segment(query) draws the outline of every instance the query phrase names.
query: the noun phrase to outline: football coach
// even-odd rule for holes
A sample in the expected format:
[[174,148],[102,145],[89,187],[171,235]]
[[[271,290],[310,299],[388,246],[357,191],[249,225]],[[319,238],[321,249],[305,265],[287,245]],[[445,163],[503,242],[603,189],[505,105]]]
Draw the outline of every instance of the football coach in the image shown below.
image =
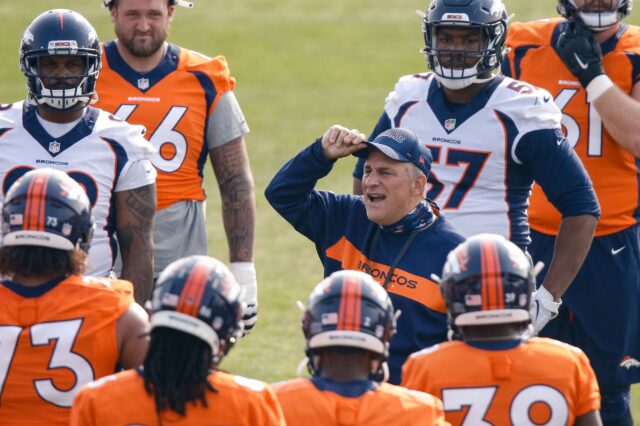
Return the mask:
[[[265,196],[275,210],[299,232],[314,242],[324,269],[325,277],[338,270],[358,270],[368,273],[386,289],[391,298],[396,311],[401,311],[397,326],[397,332],[390,344],[389,366],[391,383],[399,384],[401,377],[401,367],[408,355],[418,350],[446,340],[447,336],[446,308],[437,283],[430,278],[433,274],[440,275],[448,253],[465,239],[439,213],[436,205],[426,199],[428,174],[431,168],[432,157],[429,149],[422,144],[414,133],[400,128],[387,130],[370,142],[357,130],[334,125],[320,138],[299,153],[279,170],[266,189]],[[352,155],[366,158],[363,179],[363,195],[339,194],[314,189],[318,180],[329,174],[336,160]],[[352,318],[339,326],[346,330],[357,331],[361,319],[356,308]]]

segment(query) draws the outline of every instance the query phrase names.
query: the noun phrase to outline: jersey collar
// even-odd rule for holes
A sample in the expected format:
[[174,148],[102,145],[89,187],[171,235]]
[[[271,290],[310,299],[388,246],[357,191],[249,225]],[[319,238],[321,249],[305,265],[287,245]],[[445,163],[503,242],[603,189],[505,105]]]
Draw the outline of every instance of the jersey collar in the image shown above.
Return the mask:
[[142,73],[138,72],[131,68],[121,56],[117,49],[116,42],[112,40],[104,43],[104,50],[109,67],[141,92],[145,93],[167,76],[176,70],[178,65],[180,50],[178,46],[168,43],[168,47],[162,60],[155,68],[148,72]]
[[26,298],[33,298],[40,297],[54,288],[61,282],[67,278],[65,277],[59,277],[52,280],[37,286],[27,286],[14,282],[10,280],[6,280],[0,281],[0,285],[1,284],[10,290],[19,295]]
[[99,114],[99,110],[92,107],[88,107],[86,112],[76,126],[67,133],[59,138],[55,138],[48,133],[42,126],[36,116],[37,110],[35,106],[25,102],[23,109],[22,119],[24,129],[53,157],[55,157],[74,144],[88,136],[92,133]]
[[468,119],[485,107],[492,95],[504,78],[501,76],[496,76],[492,80],[485,88],[474,97],[472,101],[466,104],[454,104],[446,100],[445,94],[441,86],[437,83],[436,79],[432,79],[427,96],[427,101],[436,117],[445,131],[450,134],[454,131]]

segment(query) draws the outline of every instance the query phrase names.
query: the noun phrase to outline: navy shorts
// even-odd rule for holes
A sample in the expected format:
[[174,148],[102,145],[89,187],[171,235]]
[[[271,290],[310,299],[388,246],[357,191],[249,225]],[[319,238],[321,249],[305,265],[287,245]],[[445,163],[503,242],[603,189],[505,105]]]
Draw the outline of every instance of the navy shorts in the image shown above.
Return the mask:
[[[547,324],[539,335],[560,340],[581,348],[587,355],[596,374],[601,388],[623,388],[640,381],[640,226],[636,225],[614,234],[594,238],[586,259],[575,279],[562,298],[563,303],[558,316]],[[553,253],[555,237],[531,231],[532,244],[528,248],[535,264],[539,261],[545,262],[545,268],[537,278],[537,284],[542,283]]]

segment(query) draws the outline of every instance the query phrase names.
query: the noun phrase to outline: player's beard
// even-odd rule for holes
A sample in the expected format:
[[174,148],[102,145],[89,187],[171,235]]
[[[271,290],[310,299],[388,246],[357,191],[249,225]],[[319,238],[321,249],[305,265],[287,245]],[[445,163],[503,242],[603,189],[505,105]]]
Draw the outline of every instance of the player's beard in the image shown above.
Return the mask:
[[169,33],[169,27],[158,30],[150,30],[148,34],[150,36],[150,40],[144,42],[138,39],[136,39],[139,34],[135,33],[129,34],[120,30],[116,25],[115,32],[118,40],[127,50],[132,56],[143,58],[150,57],[162,47]]

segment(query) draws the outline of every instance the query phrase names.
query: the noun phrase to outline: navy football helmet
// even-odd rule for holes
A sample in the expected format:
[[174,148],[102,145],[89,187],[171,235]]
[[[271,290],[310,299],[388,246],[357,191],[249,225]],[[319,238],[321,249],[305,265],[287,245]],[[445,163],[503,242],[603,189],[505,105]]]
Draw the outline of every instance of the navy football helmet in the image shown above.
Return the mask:
[[631,13],[633,5],[633,0],[585,0],[586,7],[578,7],[575,0],[559,0],[557,6],[558,13],[565,18],[570,19],[577,15],[581,19],[588,28],[594,31],[602,31],[614,25]]
[[152,297],[151,327],[167,327],[190,334],[206,342],[211,347],[214,365],[218,364],[234,344],[242,335],[243,326],[242,319],[244,308],[240,300],[241,289],[230,270],[222,262],[207,256],[190,256],[171,263],[159,276]]
[[[101,67],[100,46],[98,36],[92,25],[82,15],[70,10],[54,9],[43,13],[34,19],[26,29],[22,38],[20,49],[20,67],[27,80],[30,100],[37,104],[46,106],[55,110],[64,112],[78,110],[83,108],[94,98],[96,82]],[[80,75],[61,78],[54,80],[65,80],[63,84],[50,88],[46,87],[41,71],[40,62],[42,58],[52,56],[70,56],[82,58],[85,64],[85,71]]]
[[302,327],[306,342],[305,350],[308,360],[308,366],[312,375],[317,375],[318,371],[314,357],[319,349],[329,347],[345,347],[363,349],[379,355],[381,369],[372,373],[372,379],[381,380],[385,362],[388,357],[388,350],[391,338],[395,334],[396,324],[392,303],[386,291],[369,275],[359,271],[345,270],[335,272],[318,284],[310,294],[302,320]]
[[6,195],[2,209],[2,233],[4,246],[39,246],[62,250],[72,250],[79,249],[88,252],[93,234],[94,221],[89,200],[83,188],[63,171],[46,168],[30,170],[17,180],[9,189]]
[[[505,7],[501,0],[432,0],[423,20],[423,31],[425,46],[423,50],[429,67],[435,74],[437,79],[446,87],[453,89],[461,89],[477,82],[487,81],[479,77],[497,68],[502,61],[507,31],[507,24],[508,18]],[[477,29],[480,37],[480,50],[475,51],[446,49],[438,47],[438,31],[444,27],[450,27],[470,29]],[[469,61],[474,61],[474,65],[469,66]]]
[[450,328],[455,331],[460,327],[512,323],[530,323],[529,307],[532,293],[535,289],[535,278],[531,262],[520,248],[502,236],[491,234],[479,234],[468,239],[449,253],[440,283],[442,293],[447,305]]

